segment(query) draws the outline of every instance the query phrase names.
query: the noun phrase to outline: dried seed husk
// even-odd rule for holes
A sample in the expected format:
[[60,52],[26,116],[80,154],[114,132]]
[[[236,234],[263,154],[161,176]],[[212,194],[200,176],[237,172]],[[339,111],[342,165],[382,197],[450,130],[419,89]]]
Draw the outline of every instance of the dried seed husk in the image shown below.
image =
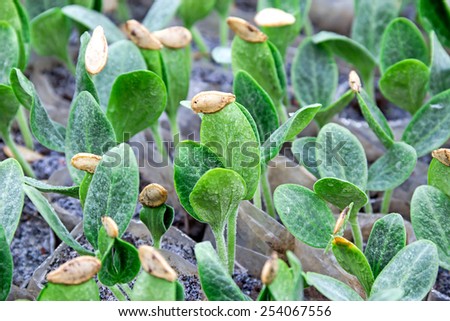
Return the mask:
[[103,226],[104,226],[105,230],[109,237],[113,238],[117,238],[119,235],[119,230],[117,224],[111,217],[105,216],[101,218]]
[[94,30],[91,38],[87,46],[85,53],[85,67],[88,72],[93,75],[100,73],[106,65],[108,57],[108,44],[104,32],[103,28],[101,26],[97,26]]
[[156,31],[153,34],[164,46],[169,48],[176,49],[184,48],[190,44],[192,40],[192,35],[190,31],[186,28],[179,26],[173,26],[175,27],[170,27],[162,30]]
[[361,91],[361,83],[359,75],[353,70],[349,73],[349,86],[353,92],[358,93]]
[[278,255],[274,252],[271,256],[269,260],[266,261],[263,267],[261,274],[261,279],[262,283],[266,285],[270,285],[275,279],[277,275],[279,266],[278,265]]
[[162,44],[144,25],[133,19],[129,20],[125,23],[125,30],[129,38],[139,47],[143,49],[154,50],[158,50],[164,47]]
[[57,284],[74,285],[80,284],[85,282],[89,280],[93,277],[98,273],[101,267],[101,262],[97,258],[90,256],[82,256],[71,260],[65,263],[55,270],[49,273],[46,278],[49,282]]
[[442,149],[439,149],[432,151],[432,157],[437,159],[438,161],[447,166],[450,166],[450,149],[440,148]]
[[154,276],[159,278],[164,279],[170,282],[174,282],[177,278],[177,274],[157,250],[150,246],[143,246],[139,247],[139,256],[143,269],[148,273]]
[[194,112],[199,113],[206,113],[204,114],[214,113],[219,111],[229,104],[235,102],[236,98],[234,94],[216,91],[204,91],[194,96],[191,102],[191,106]]
[[[20,153],[28,163],[32,163],[45,157],[41,154],[27,148],[23,146],[17,145],[19,146],[16,146]],[[12,152],[9,147],[5,145],[3,148],[3,151],[7,157],[11,158],[15,158],[14,154]]]
[[280,27],[284,26],[293,25],[296,21],[295,16],[280,9],[274,8],[265,8],[256,14],[254,19],[257,25],[263,27]]
[[349,247],[354,246],[353,243],[352,243],[343,237],[339,236],[335,236],[333,239],[332,243],[336,245],[344,246]]
[[150,207],[156,207],[160,206],[166,202],[167,201],[168,193],[166,189],[162,186],[158,184],[154,183],[147,185],[142,191],[139,196],[139,202],[144,205]]
[[248,42],[257,43],[261,43],[267,41],[267,36],[256,27],[245,20],[240,18],[234,17],[230,17],[226,20],[228,25],[233,32],[242,39]]
[[350,209],[350,208],[348,205],[340,214],[338,219],[335,225],[333,232],[333,234],[337,234],[341,229],[342,228]]
[[94,154],[86,153],[79,153],[75,155],[74,155],[71,160],[71,165],[76,168],[93,174],[102,157]]

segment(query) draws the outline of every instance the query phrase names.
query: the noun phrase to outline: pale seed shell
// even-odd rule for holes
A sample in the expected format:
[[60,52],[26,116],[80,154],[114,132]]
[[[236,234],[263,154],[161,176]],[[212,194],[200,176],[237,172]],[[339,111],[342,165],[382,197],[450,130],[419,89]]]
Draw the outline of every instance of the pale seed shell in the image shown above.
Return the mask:
[[139,196],[139,202],[144,205],[150,207],[156,207],[160,206],[166,202],[167,201],[168,193],[166,189],[162,186],[158,184],[154,183],[147,185],[142,191]]
[[49,273],[46,278],[49,282],[58,284],[73,285],[80,284],[85,282],[89,280],[93,277],[98,273],[101,267],[101,262],[97,258],[90,256],[82,256],[71,260],[65,263],[55,270]]
[[361,91],[361,82],[359,77],[357,73],[353,70],[349,73],[349,86],[353,92],[358,93]]
[[245,20],[240,18],[234,17],[230,17],[226,20],[228,25],[233,32],[242,39],[248,42],[257,43],[261,43],[267,41],[267,36],[256,27]]
[[256,14],[254,19],[257,25],[263,27],[280,27],[284,26],[293,25],[296,21],[295,16],[280,9],[274,8],[265,8]]
[[133,20],[128,20],[125,24],[125,30],[129,38],[139,47],[143,49],[156,50],[163,48],[162,44],[147,28],[136,20],[132,19]]
[[229,104],[235,102],[236,98],[234,94],[216,91],[204,91],[194,96],[191,102],[191,107],[195,113],[204,113],[206,114],[218,112]]
[[266,285],[270,285],[275,279],[277,275],[279,266],[278,263],[278,256],[275,251],[271,256],[269,260],[266,261],[263,267],[261,274],[261,279],[262,283]]
[[170,48],[175,49],[179,49],[184,48],[190,44],[192,40],[192,35],[190,31],[186,28],[179,26],[173,26],[175,27],[170,27],[162,30],[156,31],[153,34],[164,46]]
[[93,174],[102,157],[94,154],[86,153],[79,153],[72,157],[71,161],[71,165],[76,168]]
[[334,228],[333,233],[334,234],[338,233],[341,229],[345,221],[345,219],[348,214],[350,208],[347,206],[340,214],[338,220],[337,220]]
[[117,238],[119,235],[119,231],[118,227],[116,223],[112,218],[107,216],[104,216],[100,219],[102,220],[102,224],[106,231],[109,237],[113,238]]
[[442,148],[440,149],[439,149],[432,151],[432,155],[434,159],[435,157],[438,161],[447,166],[450,166],[450,149],[446,149]]
[[88,72],[93,75],[100,73],[106,65],[108,57],[108,44],[104,32],[103,28],[101,26],[97,26],[94,30],[91,38],[87,46],[85,53],[85,67]]
[[152,247],[144,245],[144,246],[139,247],[139,256],[143,269],[148,273],[154,276],[159,278],[164,279],[170,282],[174,282],[177,278],[177,274],[158,251]]

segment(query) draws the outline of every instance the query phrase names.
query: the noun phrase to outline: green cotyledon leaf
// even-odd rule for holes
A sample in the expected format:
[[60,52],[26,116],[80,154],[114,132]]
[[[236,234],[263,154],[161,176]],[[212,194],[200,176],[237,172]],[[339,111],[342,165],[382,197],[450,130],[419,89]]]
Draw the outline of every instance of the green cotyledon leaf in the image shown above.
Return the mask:
[[372,228],[366,248],[364,252],[371,268],[375,279],[385,267],[400,250],[406,246],[406,230],[402,216],[394,213],[395,214],[389,214],[376,221]]
[[94,83],[92,77],[86,69],[85,62],[85,54],[87,46],[91,38],[90,34],[88,32],[84,32],[80,38],[80,46],[78,58],[76,68],[75,81],[76,79],[76,87],[75,92],[73,97],[77,97],[80,92],[84,91],[88,91],[95,99],[99,103],[98,93]]
[[[65,151],[67,164],[70,164],[72,157],[79,153],[90,153],[101,156],[109,149],[116,144],[114,132],[110,122],[108,120],[95,99],[89,92],[83,91],[75,98],[70,111],[66,135]],[[81,183],[85,173],[71,166],[68,166],[71,176],[76,184]]]
[[432,160],[429,166],[428,173],[428,184],[435,187],[444,193],[450,198],[450,167],[442,163],[436,159],[432,159]]
[[393,289],[397,288],[403,291],[403,295],[399,300],[406,301],[419,301],[423,299],[431,289],[435,282],[438,271],[438,252],[434,243],[426,240],[419,240],[403,248],[390,262],[377,277],[372,287],[370,296],[373,297],[388,289]]
[[157,122],[165,107],[167,98],[166,88],[161,78],[153,72],[144,70],[139,70],[120,75],[115,81],[112,88],[107,110],[106,115],[112,126],[118,142],[122,142],[133,136]]
[[0,52],[0,60],[2,63],[0,66],[0,83],[7,83],[9,80],[9,76],[10,72],[13,67],[18,67],[19,59],[18,52],[19,54],[19,40],[17,36],[16,32],[12,26],[8,22],[2,21],[0,23],[0,43],[2,43],[2,49]]
[[13,89],[9,86],[4,84],[0,84],[0,113],[2,116],[0,119],[0,135],[5,135],[3,136],[9,135],[10,129],[13,122],[15,118],[20,106],[19,102],[16,98]]
[[428,239],[436,244],[439,257],[440,265],[446,269],[450,269],[450,219],[448,214],[448,210],[450,205],[450,198],[440,190],[432,186],[419,186],[414,193],[411,202],[411,221],[415,234],[418,239]]
[[79,191],[80,187],[78,186],[58,186],[47,184],[46,182],[38,180],[28,177],[23,177],[23,179],[24,183],[33,187],[44,193],[56,193],[67,196],[75,198],[79,198]]
[[181,3],[178,8],[178,14],[183,21],[185,26],[188,28],[190,28],[198,21],[206,17],[214,8],[216,0],[205,0],[201,1],[193,0],[181,0]]
[[364,191],[366,188],[368,173],[366,156],[363,147],[359,141],[348,129],[336,124],[331,123],[324,126],[319,132],[316,143],[318,147],[316,150],[316,159],[319,173],[321,178],[332,177],[347,181],[355,185]]
[[236,103],[231,103],[221,110],[217,112],[203,115],[200,132],[201,142],[212,149],[220,158],[225,167],[234,170],[244,179],[247,189],[246,194],[244,199],[251,199],[253,196],[259,183],[260,171],[260,155],[259,140],[246,116]]
[[224,166],[218,155],[213,152],[206,145],[191,141],[183,141],[178,144],[176,148],[174,163],[174,179],[175,189],[178,196],[183,207],[191,216],[200,221],[203,221],[195,212],[190,202],[189,197],[199,179],[209,170],[215,168],[223,168]]
[[334,227],[335,221],[331,211],[326,204],[317,194],[306,188],[298,185],[288,184],[278,186],[274,193],[274,203],[281,220],[288,230],[292,234],[299,240],[313,247],[320,248],[325,248],[328,243]]
[[85,202],[84,209],[84,230],[86,237],[93,247],[97,249],[98,237],[98,232],[101,226],[101,217],[106,215],[110,217],[117,223],[119,230],[119,236],[124,233],[134,213],[138,196],[139,184],[139,171],[135,155],[129,145],[123,143],[113,148],[103,155],[102,159],[97,166],[90,185]]
[[450,88],[450,57],[439,41],[435,33],[433,31],[431,34],[431,44],[432,60],[431,64],[430,77],[429,87],[431,95],[436,95]]
[[450,6],[447,0],[418,0],[418,11],[421,23],[424,28],[428,31],[434,30],[437,36],[442,44],[448,47],[450,46],[450,32],[448,28],[450,21]]
[[170,282],[164,279],[159,278],[152,275],[144,271],[142,271],[137,278],[133,288],[132,296],[132,300],[137,301],[175,301],[177,298],[177,282]]
[[100,301],[100,297],[99,288],[96,282],[93,279],[77,285],[65,285],[61,284],[47,283],[41,291],[37,299],[39,301]]
[[0,224],[0,284],[0,301],[5,301],[9,294],[11,288],[13,277],[13,260],[12,255],[10,251],[10,243],[6,236],[5,231],[1,223]]
[[210,242],[197,243],[195,247],[195,254],[197,261],[200,280],[202,289],[209,301],[245,301],[246,299],[245,295],[244,295],[223,266],[220,264],[220,260]]
[[351,203],[354,203],[354,207],[358,209],[362,208],[368,201],[368,198],[365,192],[355,185],[347,181],[341,179],[329,177],[325,177],[318,180],[314,185],[314,189],[315,193],[323,199],[336,206],[342,210],[346,207]]
[[156,31],[164,28],[168,25],[175,15],[182,0],[173,0],[169,2],[165,0],[155,0],[149,11],[147,13],[142,23],[146,28],[152,31]]
[[374,281],[374,277],[370,266],[366,258],[359,248],[355,245],[349,241],[342,237],[337,236],[333,239],[332,244],[332,250],[335,257],[341,267],[347,272],[357,277],[359,281],[363,287],[367,295],[369,295]]
[[306,280],[310,285],[315,287],[319,292],[329,299],[333,301],[364,301],[359,294],[346,284],[338,280],[328,276],[312,272],[308,272],[306,275]]
[[19,223],[24,201],[23,181],[24,177],[23,171],[19,163],[14,159],[10,158],[0,162],[0,224],[3,228],[3,231],[8,244],[12,242],[16,230]]
[[401,17],[391,21],[384,32],[381,45],[380,60],[380,68],[383,74],[388,68],[405,59],[416,59],[425,65],[428,66],[430,58],[428,49],[424,39],[420,31],[413,22],[408,19]]

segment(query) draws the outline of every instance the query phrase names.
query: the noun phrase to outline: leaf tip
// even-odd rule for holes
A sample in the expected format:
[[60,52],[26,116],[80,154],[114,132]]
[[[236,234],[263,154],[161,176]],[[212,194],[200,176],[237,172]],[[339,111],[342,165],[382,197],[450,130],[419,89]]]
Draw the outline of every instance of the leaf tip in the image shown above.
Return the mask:
[[85,54],[85,67],[88,72],[93,75],[100,73],[106,65],[108,58],[108,44],[104,32],[103,28],[101,26],[97,26],[94,30],[91,38],[87,46]]
[[227,19],[227,23],[231,30],[236,33],[237,36],[244,40],[248,42],[255,43],[262,43],[266,41],[268,37],[256,27],[245,20],[237,17],[230,17]]

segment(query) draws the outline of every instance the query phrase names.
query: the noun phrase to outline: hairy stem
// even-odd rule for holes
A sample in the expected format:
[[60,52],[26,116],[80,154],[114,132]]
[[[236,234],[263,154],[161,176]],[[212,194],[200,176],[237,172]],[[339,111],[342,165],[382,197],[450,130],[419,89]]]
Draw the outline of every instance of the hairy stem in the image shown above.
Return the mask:
[[389,212],[390,204],[393,192],[393,190],[388,190],[386,191],[385,191],[381,206],[381,210],[379,211],[383,214],[387,214]]
[[164,145],[163,141],[159,132],[159,125],[157,121],[156,123],[150,126],[150,127],[155,144],[157,148],[163,159],[164,160],[168,160],[168,155]]
[[224,233],[223,229],[212,229],[213,234],[216,242],[216,250],[224,268],[227,269],[228,267],[228,262],[227,251],[225,243]]
[[28,149],[33,150],[34,148],[33,137],[29,128],[27,118],[24,107],[20,106],[17,116],[17,120],[20,131],[24,140],[25,144]]
[[358,216],[359,209],[354,207],[351,212],[350,214],[349,221],[351,227],[354,243],[362,252],[363,249],[363,239],[361,229],[359,225],[358,218],[357,214]]
[[227,236],[228,258],[228,271],[230,275],[233,275],[235,262],[236,244],[236,232],[237,222],[238,208],[237,208],[234,214],[230,215],[229,220],[228,218],[227,232]]
[[177,114],[173,115],[168,115],[169,120],[172,134],[173,144],[174,142],[174,148],[179,142],[181,137],[181,133],[177,122]]
[[275,217],[275,210],[273,202],[272,195],[268,178],[268,174],[267,170],[264,170],[261,174],[261,183],[263,194],[265,204],[267,213],[272,217]]
[[125,294],[127,295],[130,300],[132,300],[132,290],[129,285],[124,283],[125,284],[121,284],[120,287]]
[[258,208],[258,209],[262,209],[261,191],[261,184],[258,184],[257,189],[253,198],[253,202],[254,206]]
[[204,40],[201,34],[197,28],[198,27],[192,26],[190,29],[193,39],[196,44],[198,48],[200,53],[204,55],[208,55],[209,53],[209,49]]
[[31,167],[28,163],[24,158],[18,149],[9,132],[8,132],[1,135],[6,145],[11,151],[15,159],[18,161],[22,168],[25,174],[30,177],[35,178],[35,175]]
[[370,195],[368,190],[366,193],[368,197],[368,201],[364,208],[365,208],[365,212],[368,214],[373,214],[373,210],[372,205],[370,201]]

